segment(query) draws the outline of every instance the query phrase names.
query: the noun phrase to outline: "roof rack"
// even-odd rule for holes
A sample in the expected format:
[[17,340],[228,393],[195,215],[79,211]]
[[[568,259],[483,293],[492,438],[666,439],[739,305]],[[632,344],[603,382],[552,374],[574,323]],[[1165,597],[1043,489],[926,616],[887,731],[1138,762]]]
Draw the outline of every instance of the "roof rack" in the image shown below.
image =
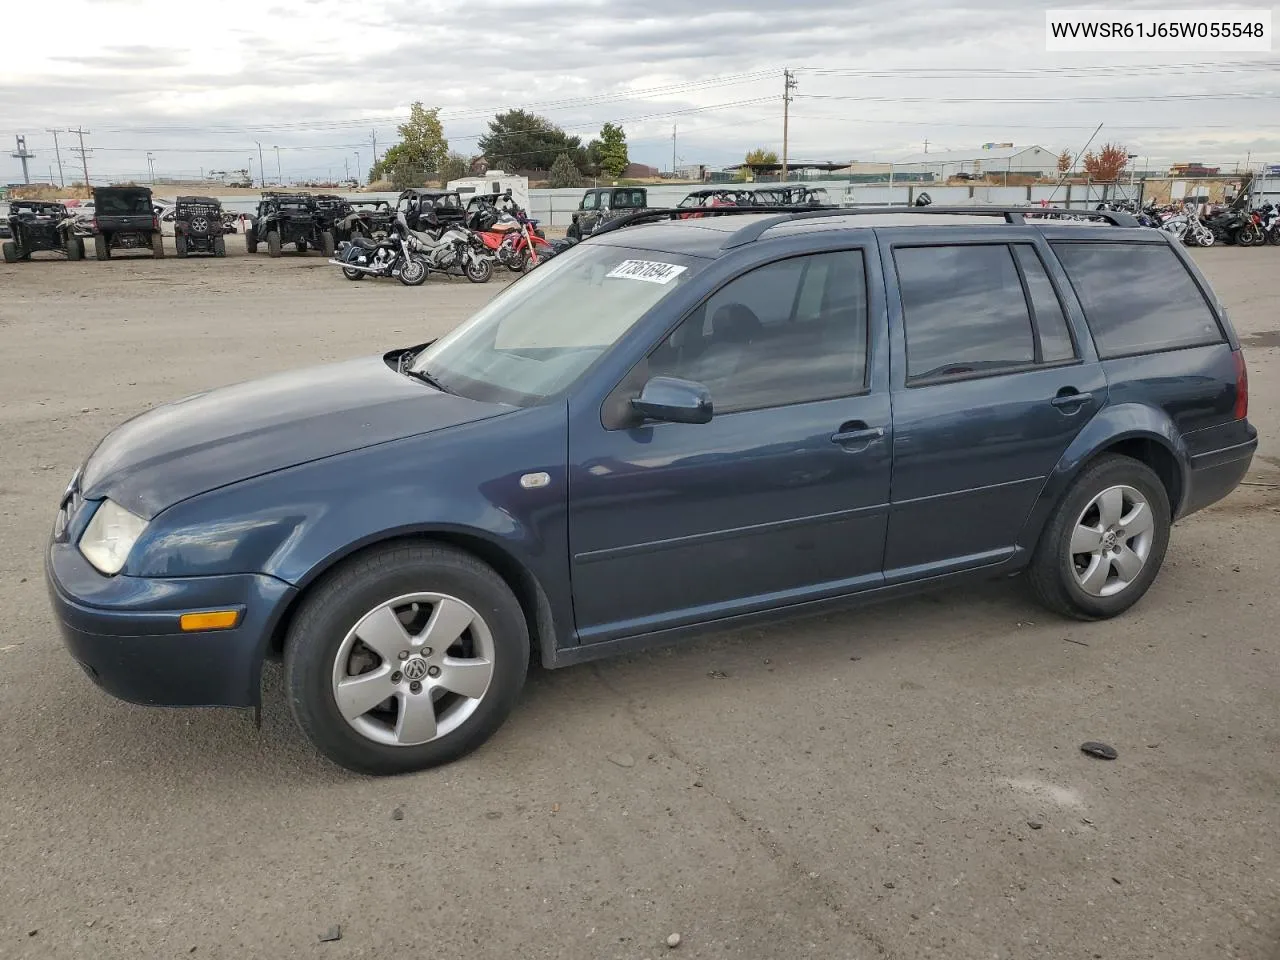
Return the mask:
[[1138,227],[1138,221],[1130,214],[1116,211],[1084,210],[1050,207],[949,206],[896,206],[864,208],[759,205],[742,206],[685,208],[662,208],[639,211],[607,222],[593,232],[592,236],[644,222],[689,217],[691,213],[698,217],[758,214],[772,214],[767,218],[747,225],[734,232],[724,244],[724,248],[733,248],[756,240],[773,227],[793,221],[884,214],[984,216],[1003,217],[1007,224],[1024,225],[1028,217],[1035,219],[1061,217],[1102,221],[1117,227]]

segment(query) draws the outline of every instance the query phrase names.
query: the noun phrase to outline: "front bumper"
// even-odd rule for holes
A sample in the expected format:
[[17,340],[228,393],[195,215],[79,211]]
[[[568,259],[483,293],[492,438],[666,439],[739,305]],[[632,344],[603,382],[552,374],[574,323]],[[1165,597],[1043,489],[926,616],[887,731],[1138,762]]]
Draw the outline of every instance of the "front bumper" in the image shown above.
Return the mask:
[[[269,576],[251,574],[182,578],[103,577],[68,542],[54,542],[49,546],[46,569],[49,591],[57,622],[69,651],[95,683],[114,696],[136,704],[174,706],[254,706],[259,703],[261,671],[277,621],[295,592],[293,586]],[[233,629],[183,633],[178,623],[182,613],[216,609],[240,610],[239,624]]]

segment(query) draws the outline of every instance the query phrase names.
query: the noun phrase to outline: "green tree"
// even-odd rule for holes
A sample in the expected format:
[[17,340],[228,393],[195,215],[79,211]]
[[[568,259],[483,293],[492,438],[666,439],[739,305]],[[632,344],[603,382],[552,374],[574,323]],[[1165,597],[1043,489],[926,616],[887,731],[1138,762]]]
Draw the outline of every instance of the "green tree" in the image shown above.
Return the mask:
[[778,154],[774,151],[768,150],[762,147],[757,147],[746,154],[744,161],[748,166],[769,165],[778,164]]
[[578,187],[582,185],[582,178],[581,174],[568,153],[562,153],[551,163],[549,180],[551,188],[561,188]]
[[620,176],[629,164],[628,152],[625,132],[621,126],[606,122],[601,129],[599,150],[600,166],[610,177],[616,178]]
[[575,167],[580,170],[588,166],[587,153],[579,137],[566,135],[562,129],[543,117],[517,108],[496,115],[489,123],[489,132],[479,139],[479,148],[492,166],[511,171],[519,169],[549,169],[561,154],[567,154]]
[[444,136],[438,108],[427,109],[420,101],[412,104],[408,121],[398,126],[399,142],[388,149],[384,155],[370,170],[370,180],[390,179],[394,183],[400,182],[410,186],[420,185],[431,175],[440,170],[448,154],[448,141]]
[[450,151],[439,171],[439,176],[442,182],[446,182],[466,177],[470,171],[470,159],[461,153]]

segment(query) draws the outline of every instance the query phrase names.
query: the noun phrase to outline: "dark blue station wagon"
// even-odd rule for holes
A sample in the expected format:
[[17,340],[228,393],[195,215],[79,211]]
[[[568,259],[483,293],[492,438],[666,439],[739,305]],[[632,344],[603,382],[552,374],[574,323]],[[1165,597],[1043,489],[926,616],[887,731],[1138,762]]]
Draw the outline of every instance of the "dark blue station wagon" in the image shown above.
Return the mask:
[[679,638],[699,630],[1022,570],[1039,600],[1062,615],[1093,620],[1120,614],[1144,595],[1161,566],[1173,521],[1226,496],[1245,475],[1255,449],[1242,351],[1221,305],[1187,255],[1164,232],[1139,228],[1119,213],[1088,224],[1011,211],[848,211],[745,213],[669,223],[652,211],[613,224],[519,280],[443,339],[379,356],[284,374],[186,398],[140,415],[106,436],[66,488],[46,563],[53,604],[71,654],[111,694],[141,704],[257,706],[264,660],[281,655],[291,711],[317,748],[341,766],[379,775],[453,761],[484,742],[512,710],[533,653],[552,668]]

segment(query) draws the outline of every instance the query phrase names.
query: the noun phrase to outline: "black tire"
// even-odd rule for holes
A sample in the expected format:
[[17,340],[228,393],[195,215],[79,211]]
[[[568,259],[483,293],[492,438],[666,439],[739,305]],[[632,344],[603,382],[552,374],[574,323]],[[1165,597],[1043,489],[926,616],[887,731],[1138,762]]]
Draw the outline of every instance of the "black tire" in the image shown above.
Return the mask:
[[175,234],[175,255],[180,258],[185,258],[187,255],[187,241],[185,235],[181,234]]
[[213,239],[212,243],[213,253],[215,257],[221,258],[226,256],[226,251],[225,238],[222,236],[218,236]]
[[[1167,550],[1172,520],[1172,512],[1168,493],[1158,475],[1144,463],[1122,455],[1104,455],[1086,467],[1069,488],[1055,509],[1040,537],[1028,573],[1028,580],[1038,601],[1049,609],[1067,617],[1085,621],[1105,619],[1119,615],[1139,601],[1157,576]],[[1144,497],[1151,511],[1153,523],[1151,544],[1141,571],[1126,587],[1111,596],[1096,596],[1085,591],[1078,583],[1074,569],[1075,559],[1071,554],[1071,540],[1078,519],[1093,500],[1105,490],[1118,485],[1133,487]]]
[[[401,283],[406,286],[420,286],[425,283],[429,275],[428,263],[425,257],[415,255],[410,258],[411,268],[408,263],[402,268],[398,278]],[[410,269],[406,279],[405,267]]]
[[526,272],[530,264],[530,256],[528,247],[513,255],[506,265],[509,271],[518,274]]
[[5,263],[16,263],[20,259],[16,242],[12,240],[3,241],[2,249],[3,255],[3,259]]
[[473,262],[468,262],[463,269],[468,280],[474,283],[486,283],[493,277],[493,259],[485,257]]
[[304,240],[300,240],[295,243],[295,251],[301,254],[305,254],[309,247],[308,242]]
[[247,253],[252,254],[257,252],[258,243],[256,229],[254,226],[250,225],[246,227],[244,235]]
[[66,236],[65,251],[68,260],[75,261],[82,259],[84,255],[84,247],[81,239],[71,235]]
[[341,269],[344,277],[350,281],[356,282],[364,280],[367,275],[362,271],[345,267]]
[[581,230],[576,222],[570,225],[566,232],[566,237],[576,241],[581,239]]
[[150,242],[153,258],[158,259],[165,257],[165,252],[162,233],[156,232],[151,235]]
[[76,255],[73,259],[83,260],[86,254],[84,238],[80,236],[73,237],[73,243],[76,250]]
[[321,231],[320,237],[322,254],[327,258],[333,258],[336,248],[335,238],[332,232],[328,231]]
[[109,239],[103,235],[95,236],[95,256],[97,260],[103,261],[111,259],[111,252]]
[[[406,543],[368,551],[339,566],[310,591],[289,628],[284,653],[284,682],[291,712],[306,736],[324,756],[351,771],[374,775],[392,775],[425,769],[457,760],[485,742],[507,718],[518,697],[527,673],[530,647],[525,615],[511,590],[493,570],[469,554],[447,546],[425,543]],[[333,693],[333,664],[345,637],[366,613],[392,598],[420,592],[437,592],[461,599],[483,618],[493,638],[493,672],[489,685],[473,711],[457,728],[430,741],[412,746],[387,745],[364,736],[346,721],[338,710]]]
[[282,244],[279,232],[272,230],[266,234],[266,240],[269,256],[273,258],[279,258],[282,254]]

